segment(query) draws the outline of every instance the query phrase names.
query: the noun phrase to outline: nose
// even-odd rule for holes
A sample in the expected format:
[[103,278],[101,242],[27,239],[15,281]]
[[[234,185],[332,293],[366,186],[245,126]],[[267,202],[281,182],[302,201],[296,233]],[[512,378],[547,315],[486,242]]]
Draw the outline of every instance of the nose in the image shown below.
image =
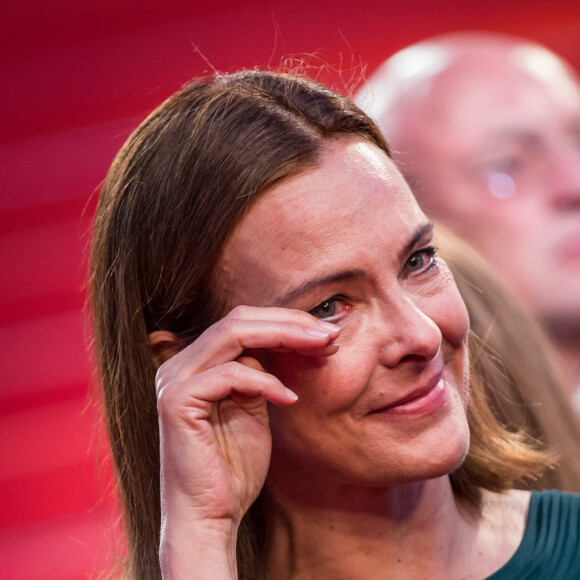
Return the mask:
[[554,209],[561,212],[580,211],[580,154],[577,148],[572,151],[563,151],[553,157],[546,177],[548,181],[548,186],[552,190],[551,202]]
[[420,309],[411,297],[404,295],[395,303],[390,303],[385,309],[380,322],[381,328],[378,334],[381,341],[380,356],[383,365],[389,368],[393,368],[405,362],[413,362],[424,363],[433,360],[439,353],[442,342],[442,333],[438,325],[426,314]]

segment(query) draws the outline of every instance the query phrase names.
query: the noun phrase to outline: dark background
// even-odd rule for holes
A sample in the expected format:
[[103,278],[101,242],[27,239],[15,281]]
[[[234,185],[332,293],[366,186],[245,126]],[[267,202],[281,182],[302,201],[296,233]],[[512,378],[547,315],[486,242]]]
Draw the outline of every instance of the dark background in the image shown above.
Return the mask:
[[463,0],[368,1],[324,0],[281,1],[119,0],[26,0],[3,6],[0,15],[0,485],[0,566],[3,579],[71,580],[85,578],[102,567],[113,542],[109,528],[115,513],[109,493],[110,469],[106,462],[102,436],[94,428],[95,416],[89,404],[90,369],[83,289],[91,218],[99,186],[116,151],[146,113],[192,77],[216,69],[226,72],[242,67],[278,65],[283,56],[317,55],[310,61],[328,63],[335,69],[320,78],[339,89],[366,69],[368,75],[387,55],[411,43],[445,31],[483,29],[524,35],[549,46],[580,68],[580,1],[494,0],[467,2]]

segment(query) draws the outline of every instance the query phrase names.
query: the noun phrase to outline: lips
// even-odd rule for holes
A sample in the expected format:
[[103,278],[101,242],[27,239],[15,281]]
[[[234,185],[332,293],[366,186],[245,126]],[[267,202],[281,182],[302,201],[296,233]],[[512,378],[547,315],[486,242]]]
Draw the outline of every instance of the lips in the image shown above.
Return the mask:
[[373,411],[371,414],[406,415],[420,415],[427,414],[436,410],[444,404],[446,397],[447,384],[439,373],[425,386],[418,388],[401,398],[387,405]]

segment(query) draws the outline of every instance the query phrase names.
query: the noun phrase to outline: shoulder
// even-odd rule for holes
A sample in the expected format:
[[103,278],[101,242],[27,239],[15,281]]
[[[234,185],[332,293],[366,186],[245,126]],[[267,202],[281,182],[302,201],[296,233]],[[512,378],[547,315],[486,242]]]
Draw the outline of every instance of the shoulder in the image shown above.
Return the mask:
[[532,492],[526,527],[526,531],[536,529],[555,536],[551,539],[556,540],[559,534],[576,531],[573,537],[580,545],[580,538],[578,534],[580,530],[580,495],[556,490],[546,490],[539,492]]
[[[580,577],[580,495],[553,490],[528,493],[529,503],[523,537],[517,549],[509,561],[499,570],[488,579],[501,580],[545,577],[554,580]],[[519,501],[525,500],[525,496],[509,494],[511,505],[517,506]]]

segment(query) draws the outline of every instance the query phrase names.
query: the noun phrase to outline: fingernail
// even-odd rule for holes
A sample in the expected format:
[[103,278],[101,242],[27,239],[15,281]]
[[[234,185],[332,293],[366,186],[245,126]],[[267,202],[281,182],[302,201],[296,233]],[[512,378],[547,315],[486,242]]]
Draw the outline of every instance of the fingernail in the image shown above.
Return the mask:
[[304,328],[304,331],[308,334],[312,336],[319,337],[328,337],[330,332],[326,331],[317,329],[309,328]]
[[318,324],[324,329],[328,332],[335,332],[340,330],[339,326],[332,323],[321,320],[317,320]]
[[287,387],[285,387],[286,394],[292,399],[294,400],[298,400],[298,395]]

